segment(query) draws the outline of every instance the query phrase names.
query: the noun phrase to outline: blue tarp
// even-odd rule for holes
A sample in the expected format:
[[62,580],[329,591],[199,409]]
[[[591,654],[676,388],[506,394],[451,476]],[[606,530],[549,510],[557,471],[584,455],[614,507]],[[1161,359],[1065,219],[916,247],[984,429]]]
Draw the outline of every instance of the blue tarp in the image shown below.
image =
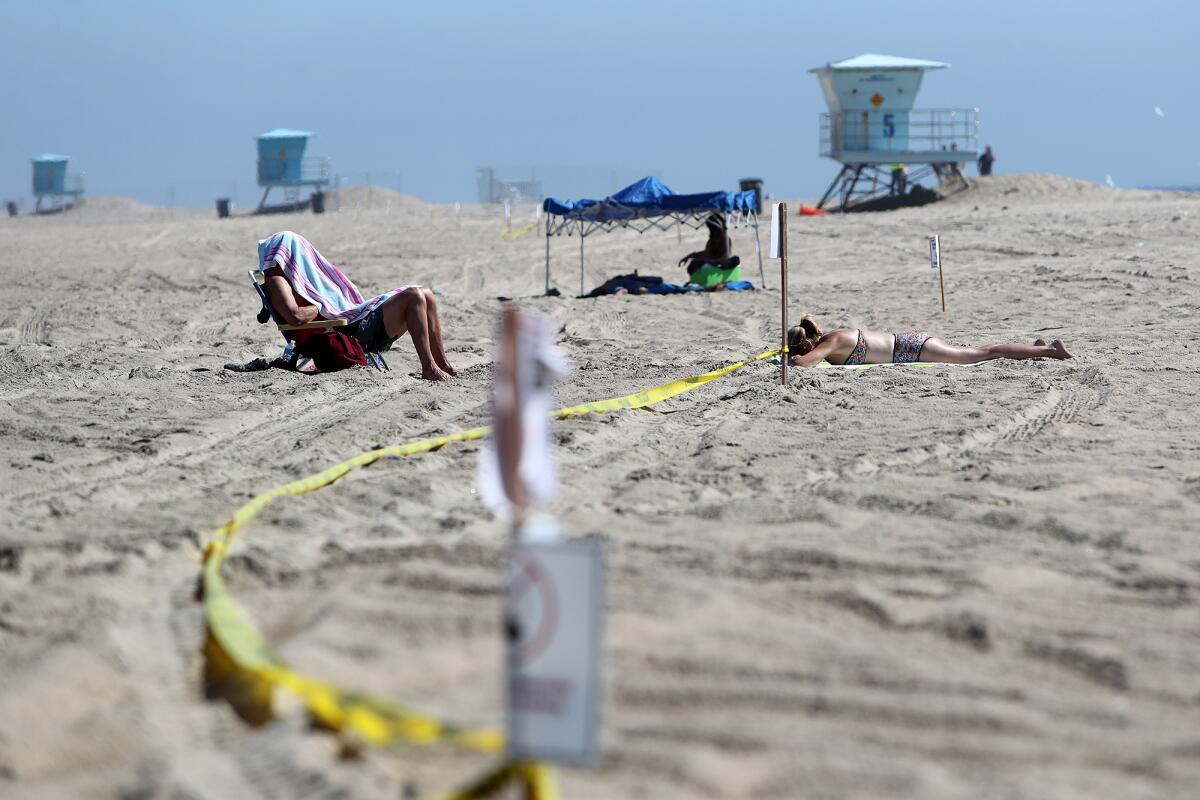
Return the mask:
[[575,201],[546,198],[543,208],[546,213],[589,221],[603,222],[613,220],[625,220],[668,215],[675,213],[737,212],[748,213],[756,210],[754,191],[734,192],[714,192],[682,195],[676,193],[655,178],[648,176],[601,200],[585,199]]

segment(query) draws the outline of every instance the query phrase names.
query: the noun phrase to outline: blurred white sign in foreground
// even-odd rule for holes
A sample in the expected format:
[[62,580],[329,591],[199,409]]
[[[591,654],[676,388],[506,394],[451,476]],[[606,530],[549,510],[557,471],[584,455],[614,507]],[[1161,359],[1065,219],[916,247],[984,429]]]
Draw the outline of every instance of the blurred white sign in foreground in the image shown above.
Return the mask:
[[594,765],[598,756],[602,694],[604,571],[602,543],[594,537],[569,541],[529,541],[530,536],[515,543],[509,566],[506,609],[508,680],[508,757],[515,761],[542,760],[578,766]]

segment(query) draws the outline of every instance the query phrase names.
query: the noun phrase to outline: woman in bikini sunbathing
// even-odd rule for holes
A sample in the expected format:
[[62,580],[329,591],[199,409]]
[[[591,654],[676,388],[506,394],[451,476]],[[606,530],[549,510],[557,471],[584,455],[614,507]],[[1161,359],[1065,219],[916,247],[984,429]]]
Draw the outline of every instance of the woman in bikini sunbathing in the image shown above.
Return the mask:
[[1031,344],[993,344],[980,347],[961,347],[949,344],[942,339],[914,332],[898,332],[868,331],[843,328],[824,333],[809,315],[805,315],[800,324],[791,328],[788,333],[788,346],[791,365],[810,367],[823,360],[835,365],[894,363],[900,364],[920,361],[959,364],[972,364],[997,358],[1020,359],[1038,358],[1069,359],[1072,355],[1059,338],[1047,344],[1042,338]]

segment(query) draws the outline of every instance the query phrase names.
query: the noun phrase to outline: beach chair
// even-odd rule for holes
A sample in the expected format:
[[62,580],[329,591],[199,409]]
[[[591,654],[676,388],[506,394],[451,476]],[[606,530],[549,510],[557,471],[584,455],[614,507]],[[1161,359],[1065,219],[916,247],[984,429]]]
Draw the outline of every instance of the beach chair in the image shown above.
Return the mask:
[[[261,269],[247,270],[251,282],[262,301],[262,308],[258,313],[256,318],[260,324],[265,324],[269,321],[273,321],[288,344],[293,342],[292,332],[299,330],[307,330],[326,329],[345,326],[349,323],[345,319],[321,320],[299,324],[288,324],[277,314],[264,288],[266,276]],[[368,351],[366,355],[369,363],[379,371],[390,370],[381,353]]]

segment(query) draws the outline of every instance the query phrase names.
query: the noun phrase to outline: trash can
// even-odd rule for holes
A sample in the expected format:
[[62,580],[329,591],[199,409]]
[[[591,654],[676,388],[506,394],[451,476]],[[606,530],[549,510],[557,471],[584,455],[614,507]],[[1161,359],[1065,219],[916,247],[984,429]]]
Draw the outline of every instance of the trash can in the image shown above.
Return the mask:
[[8,215],[11,217],[16,217],[18,214],[17,204],[12,201],[8,201],[6,204]]
[[311,196],[311,206],[314,214],[323,214],[325,211],[325,192],[314,192]]
[[230,213],[230,198],[220,198],[216,200],[216,208],[218,216],[221,219],[229,217]]
[[739,181],[739,187],[741,191],[753,191],[755,198],[755,210],[756,214],[761,214],[763,209],[762,202],[762,194],[763,180],[758,178],[744,178]]

